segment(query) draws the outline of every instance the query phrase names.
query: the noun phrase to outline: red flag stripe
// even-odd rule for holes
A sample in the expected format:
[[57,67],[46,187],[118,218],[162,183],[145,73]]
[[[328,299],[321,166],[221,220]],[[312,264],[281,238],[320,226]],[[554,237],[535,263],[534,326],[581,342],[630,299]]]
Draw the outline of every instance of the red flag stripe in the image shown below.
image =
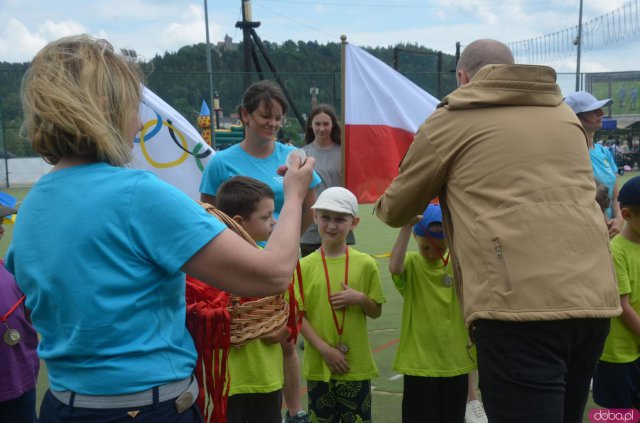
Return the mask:
[[373,203],[384,192],[398,172],[399,165],[413,139],[414,134],[408,131],[383,125],[353,125],[347,124],[345,128],[346,137],[349,141],[345,146],[345,160],[348,165],[345,170],[345,177],[346,187],[355,194],[361,204]]

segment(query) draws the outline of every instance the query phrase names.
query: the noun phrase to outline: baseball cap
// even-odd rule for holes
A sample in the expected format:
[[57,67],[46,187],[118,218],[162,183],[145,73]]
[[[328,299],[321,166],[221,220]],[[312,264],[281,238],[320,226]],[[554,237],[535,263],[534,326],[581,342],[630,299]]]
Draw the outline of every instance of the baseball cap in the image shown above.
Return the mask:
[[330,187],[323,191],[318,197],[315,203],[311,208],[315,210],[318,209],[331,211],[341,213],[345,213],[357,217],[358,204],[355,195],[347,189],[340,187]]
[[10,215],[15,214],[18,212],[16,209],[2,205],[0,205],[0,217],[5,217]]
[[440,239],[444,239],[444,232],[433,232],[428,230],[430,224],[435,223],[442,223],[442,215],[441,206],[438,204],[429,204],[424,212],[421,220],[415,224],[413,228],[413,232],[417,235],[423,237],[427,237],[427,235],[432,238]]
[[618,199],[622,206],[636,206],[640,205],[640,176],[636,176],[628,180],[622,187],[619,192]]
[[599,100],[591,94],[585,91],[578,91],[568,96],[564,99],[565,103],[569,105],[576,114],[592,111],[602,108],[609,105],[614,104],[612,99]]

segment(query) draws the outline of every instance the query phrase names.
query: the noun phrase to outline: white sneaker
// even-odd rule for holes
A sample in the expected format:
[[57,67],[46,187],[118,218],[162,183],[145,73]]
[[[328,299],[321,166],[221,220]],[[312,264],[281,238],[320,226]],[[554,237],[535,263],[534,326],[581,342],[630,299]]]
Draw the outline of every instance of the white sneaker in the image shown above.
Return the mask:
[[467,423],[488,423],[488,420],[482,404],[479,400],[473,400],[466,404],[465,421]]

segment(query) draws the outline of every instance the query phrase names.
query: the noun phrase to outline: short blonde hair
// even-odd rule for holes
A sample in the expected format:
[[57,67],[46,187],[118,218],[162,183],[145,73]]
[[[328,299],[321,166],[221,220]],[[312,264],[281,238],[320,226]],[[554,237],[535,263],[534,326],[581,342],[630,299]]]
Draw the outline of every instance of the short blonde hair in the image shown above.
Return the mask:
[[116,54],[108,41],[94,38],[85,34],[58,39],[48,44],[37,53],[23,79],[21,89],[21,97],[24,114],[23,131],[31,141],[33,150],[42,155],[45,161],[54,165],[65,157],[78,156],[98,162],[106,162],[115,166],[122,166],[132,160],[131,140],[124,139],[127,129],[138,112],[142,86],[142,74],[137,65]]

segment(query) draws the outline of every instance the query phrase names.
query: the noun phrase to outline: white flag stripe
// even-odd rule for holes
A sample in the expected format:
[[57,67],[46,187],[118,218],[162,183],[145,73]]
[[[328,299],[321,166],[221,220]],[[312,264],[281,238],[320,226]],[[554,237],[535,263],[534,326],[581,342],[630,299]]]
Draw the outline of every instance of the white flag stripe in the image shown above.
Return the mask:
[[181,115],[148,88],[144,87],[142,100],[140,106],[140,118],[144,127],[134,142],[132,167],[153,172],[161,179],[181,190],[194,199],[199,199],[199,187],[204,167],[214,152],[205,142],[198,131]]
[[346,107],[345,121],[346,125],[383,125],[415,132],[418,128],[435,109],[439,101],[418,86],[386,64],[360,48],[351,44],[346,44],[345,99]]

